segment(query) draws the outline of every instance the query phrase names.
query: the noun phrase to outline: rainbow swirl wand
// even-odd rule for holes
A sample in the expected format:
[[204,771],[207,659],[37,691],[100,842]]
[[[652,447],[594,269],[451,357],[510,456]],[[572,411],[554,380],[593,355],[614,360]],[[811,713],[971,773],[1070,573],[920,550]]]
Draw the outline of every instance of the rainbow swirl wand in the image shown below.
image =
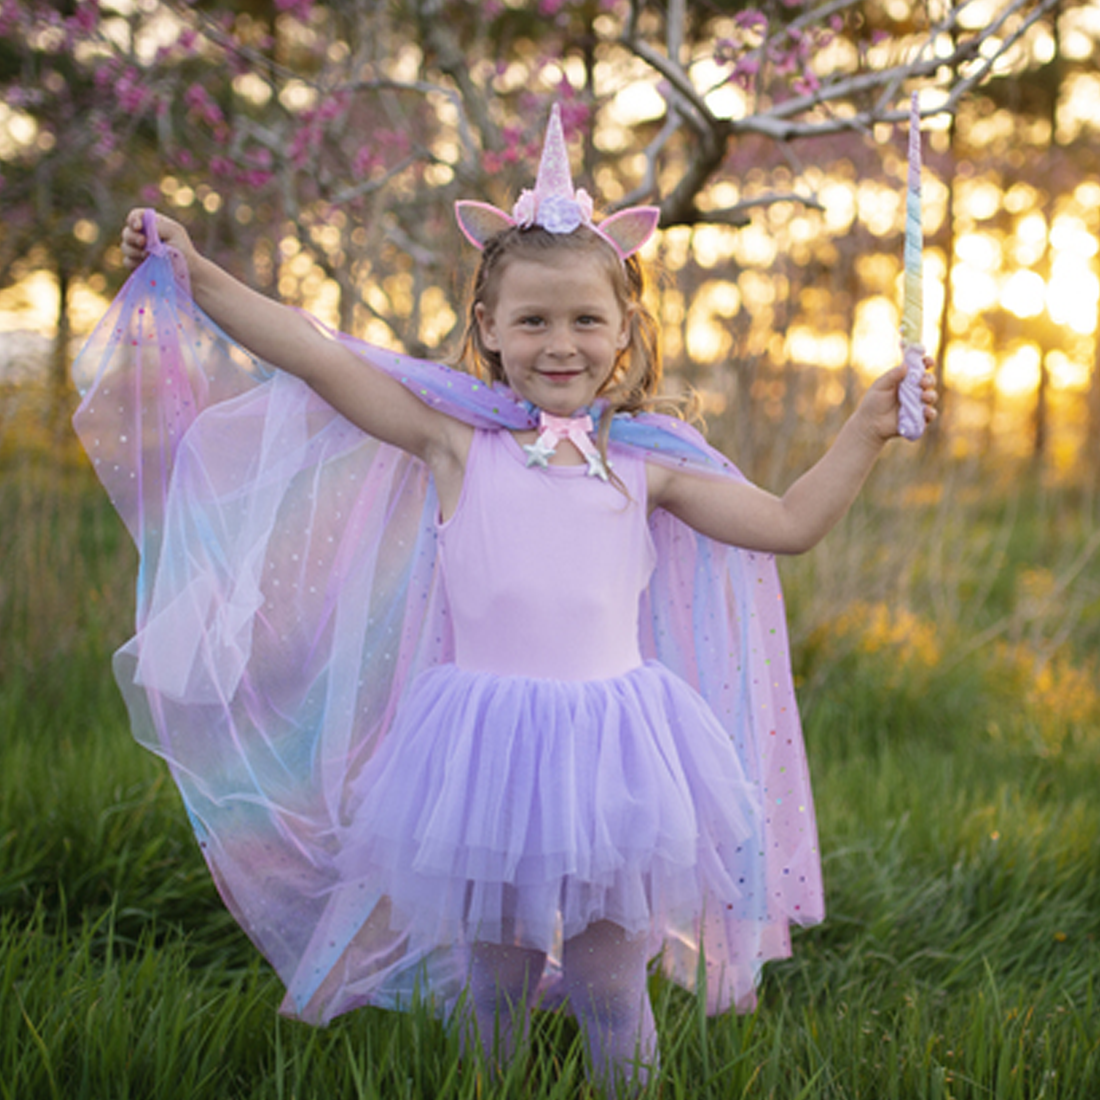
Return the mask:
[[903,355],[906,375],[899,388],[898,431],[906,439],[915,440],[920,438],[926,428],[921,395],[921,382],[924,372],[923,324],[922,227],[921,194],[921,143],[918,95],[914,92],[911,98],[908,157],[908,169],[904,258],[904,296],[901,332]]

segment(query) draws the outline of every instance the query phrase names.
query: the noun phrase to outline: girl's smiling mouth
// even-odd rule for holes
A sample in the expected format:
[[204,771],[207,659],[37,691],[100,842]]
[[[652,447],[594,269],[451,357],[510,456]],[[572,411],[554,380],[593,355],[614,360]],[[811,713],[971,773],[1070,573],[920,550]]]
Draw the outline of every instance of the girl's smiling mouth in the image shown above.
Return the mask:
[[553,382],[563,382],[571,380],[583,373],[582,371],[575,370],[571,371],[540,371],[542,377]]

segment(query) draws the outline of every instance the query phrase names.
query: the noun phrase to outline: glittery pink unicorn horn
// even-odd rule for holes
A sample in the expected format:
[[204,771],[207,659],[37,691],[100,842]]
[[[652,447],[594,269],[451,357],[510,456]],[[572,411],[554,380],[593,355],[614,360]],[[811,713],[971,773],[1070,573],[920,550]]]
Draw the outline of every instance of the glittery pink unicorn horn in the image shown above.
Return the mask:
[[456,202],[456,217],[463,234],[480,251],[494,235],[514,226],[526,228],[536,225],[554,234],[567,234],[584,225],[606,240],[623,260],[641,248],[655,230],[659,216],[659,208],[650,206],[634,207],[623,210],[596,224],[592,220],[593,200],[584,189],[574,190],[559,107],[556,103],[552,109],[534,189],[523,190],[510,215],[490,204],[472,201]]
[[899,389],[898,431],[904,437],[911,440],[919,439],[926,427],[921,394],[921,380],[925,371],[922,341],[923,320],[922,225],[921,192],[921,139],[918,94],[914,92],[911,99],[910,112],[904,264],[904,294],[902,328],[903,361],[908,371]]

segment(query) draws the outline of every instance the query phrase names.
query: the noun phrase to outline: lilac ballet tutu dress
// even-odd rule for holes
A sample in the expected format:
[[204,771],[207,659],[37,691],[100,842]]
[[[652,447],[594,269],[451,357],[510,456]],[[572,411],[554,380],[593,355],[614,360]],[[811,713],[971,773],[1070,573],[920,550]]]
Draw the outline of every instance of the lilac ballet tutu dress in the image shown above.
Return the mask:
[[426,402],[477,428],[458,508],[445,523],[425,466],[355,429],[297,380],[253,360],[195,307],[171,254],[154,248],[91,338],[74,369],[84,396],[75,420],[83,445],[141,551],[135,634],[114,659],[136,738],[167,760],[223,900],[287,985],[284,1013],[319,1023],[363,1004],[402,1008],[419,998],[447,1014],[465,988],[470,943],[487,940],[553,952],[594,921],[612,921],[648,942],[670,978],[703,994],[709,1011],[751,1007],[763,963],[790,954],[789,925],[822,919],[822,892],[813,809],[790,674],[782,602],[772,558],[712,543],[660,510],[647,517],[645,465],[653,461],[716,477],[741,476],[684,423],[655,415],[614,418],[609,453],[620,487],[586,475],[585,466],[528,467],[512,432],[534,426],[534,413],[503,389],[336,334],[372,368],[390,373]]
[[611,920],[633,934],[651,931],[656,952],[669,928],[689,926],[708,898],[741,914],[763,912],[754,858],[760,844],[756,796],[726,735],[701,697],[657,662],[643,664],[638,641],[639,605],[657,558],[646,522],[644,461],[613,449],[613,467],[629,494],[586,474],[583,465],[526,469],[523,453],[509,432],[476,432],[457,513],[441,528],[440,561],[455,636],[455,661],[426,671],[412,686],[386,743],[355,783],[352,823],[341,841],[345,865],[378,883],[414,945],[485,940],[549,951],[596,920]]

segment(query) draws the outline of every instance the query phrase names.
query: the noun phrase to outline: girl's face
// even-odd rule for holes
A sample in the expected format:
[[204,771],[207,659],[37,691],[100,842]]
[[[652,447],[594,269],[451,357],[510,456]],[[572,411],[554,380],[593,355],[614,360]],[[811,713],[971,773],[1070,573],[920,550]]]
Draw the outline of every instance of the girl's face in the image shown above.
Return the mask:
[[484,347],[499,354],[506,381],[514,393],[553,415],[568,416],[592,402],[611,376],[619,353],[627,346],[630,336],[630,316],[621,308],[603,262],[598,257],[565,253],[539,260],[509,259],[501,272],[496,300],[492,307],[481,301],[474,308]]

